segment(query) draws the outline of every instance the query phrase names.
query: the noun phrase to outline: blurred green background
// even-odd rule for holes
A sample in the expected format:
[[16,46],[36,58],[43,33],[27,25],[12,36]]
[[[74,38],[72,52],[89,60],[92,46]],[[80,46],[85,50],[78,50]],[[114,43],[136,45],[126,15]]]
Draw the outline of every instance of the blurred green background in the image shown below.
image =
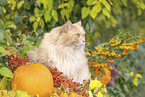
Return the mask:
[[[119,30],[126,33],[130,32],[136,34],[142,33],[142,37],[145,37],[145,1],[143,0],[0,0],[0,46],[4,48],[8,47],[12,47],[16,53],[21,53],[20,56],[24,57],[27,51],[31,49],[35,46],[39,46],[44,33],[49,32],[53,28],[64,24],[67,20],[71,20],[73,24],[74,23],[80,20],[82,21],[82,24],[86,32],[86,44],[87,48],[93,49],[93,47],[103,42],[107,42],[117,34]],[[145,73],[144,68],[145,70],[145,43],[141,43],[139,49],[135,50],[132,54],[123,57],[115,61],[117,63],[115,66],[123,75],[123,77],[119,76],[115,81],[117,88],[112,86],[108,92],[114,97],[144,97],[145,93],[144,94],[145,89],[144,87]],[[130,88],[130,84],[133,86],[132,80],[128,76],[132,70],[135,74],[140,73],[144,75],[138,87]],[[0,63],[6,67],[6,63],[2,60],[4,57],[4,53],[0,55]],[[122,79],[122,83],[118,82]]]

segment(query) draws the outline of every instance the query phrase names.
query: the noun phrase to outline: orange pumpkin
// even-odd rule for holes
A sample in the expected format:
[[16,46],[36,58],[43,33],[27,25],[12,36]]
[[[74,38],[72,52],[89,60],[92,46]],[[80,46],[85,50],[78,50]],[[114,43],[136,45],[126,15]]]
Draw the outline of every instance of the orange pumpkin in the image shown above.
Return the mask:
[[63,92],[61,92],[59,96],[62,97],[68,97],[68,94]]
[[52,76],[48,68],[45,66],[41,64],[31,64],[29,65],[22,65],[17,68],[14,73],[14,78],[12,82],[12,89],[18,90],[22,90],[25,91],[31,95],[35,95],[37,94],[41,97],[48,97],[52,94],[54,93],[54,89],[53,80]]

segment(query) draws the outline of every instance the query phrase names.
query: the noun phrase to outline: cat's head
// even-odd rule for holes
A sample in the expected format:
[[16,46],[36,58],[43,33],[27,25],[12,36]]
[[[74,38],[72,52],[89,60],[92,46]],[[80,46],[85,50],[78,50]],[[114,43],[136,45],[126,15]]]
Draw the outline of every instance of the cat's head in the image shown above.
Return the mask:
[[85,45],[85,31],[84,31],[82,26],[81,25],[81,21],[80,21],[76,23],[72,24],[71,21],[66,22],[62,27],[62,31],[61,29],[60,34],[58,41],[59,43],[67,46],[84,47]]

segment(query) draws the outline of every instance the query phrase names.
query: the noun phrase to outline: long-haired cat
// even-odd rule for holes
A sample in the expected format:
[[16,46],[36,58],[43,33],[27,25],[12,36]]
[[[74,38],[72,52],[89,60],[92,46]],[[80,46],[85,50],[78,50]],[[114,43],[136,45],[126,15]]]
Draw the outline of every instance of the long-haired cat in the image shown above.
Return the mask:
[[89,70],[84,50],[85,46],[85,31],[84,31],[82,26],[81,25],[81,21],[78,22],[74,24],[71,23],[71,21],[66,22],[63,26],[57,27],[51,30],[50,33],[45,33],[39,48],[35,48],[34,50],[28,52],[27,54],[29,55],[30,59],[34,61],[35,62],[39,61],[39,63],[41,63],[47,66],[50,66],[54,68],[56,67],[59,71],[63,72],[63,74],[69,78],[71,78],[76,81],[82,83],[84,79],[85,80],[88,80],[89,76]]

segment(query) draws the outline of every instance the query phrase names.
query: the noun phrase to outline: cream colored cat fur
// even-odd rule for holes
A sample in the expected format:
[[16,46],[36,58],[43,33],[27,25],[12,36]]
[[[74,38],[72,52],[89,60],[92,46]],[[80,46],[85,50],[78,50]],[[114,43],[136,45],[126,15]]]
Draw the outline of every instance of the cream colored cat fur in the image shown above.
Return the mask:
[[34,50],[28,52],[27,54],[29,55],[30,59],[34,61],[35,62],[39,61],[39,63],[41,63],[47,66],[55,67],[58,68],[59,71],[63,72],[63,74],[69,78],[71,78],[76,81],[82,83],[84,79],[85,80],[88,80],[89,78],[89,72],[88,63],[87,63],[84,50],[85,46],[85,31],[84,31],[82,26],[81,25],[81,21],[78,22],[74,24],[71,23],[71,21],[66,22],[63,26],[57,27],[51,30],[50,33],[45,33],[39,48],[35,48]]

